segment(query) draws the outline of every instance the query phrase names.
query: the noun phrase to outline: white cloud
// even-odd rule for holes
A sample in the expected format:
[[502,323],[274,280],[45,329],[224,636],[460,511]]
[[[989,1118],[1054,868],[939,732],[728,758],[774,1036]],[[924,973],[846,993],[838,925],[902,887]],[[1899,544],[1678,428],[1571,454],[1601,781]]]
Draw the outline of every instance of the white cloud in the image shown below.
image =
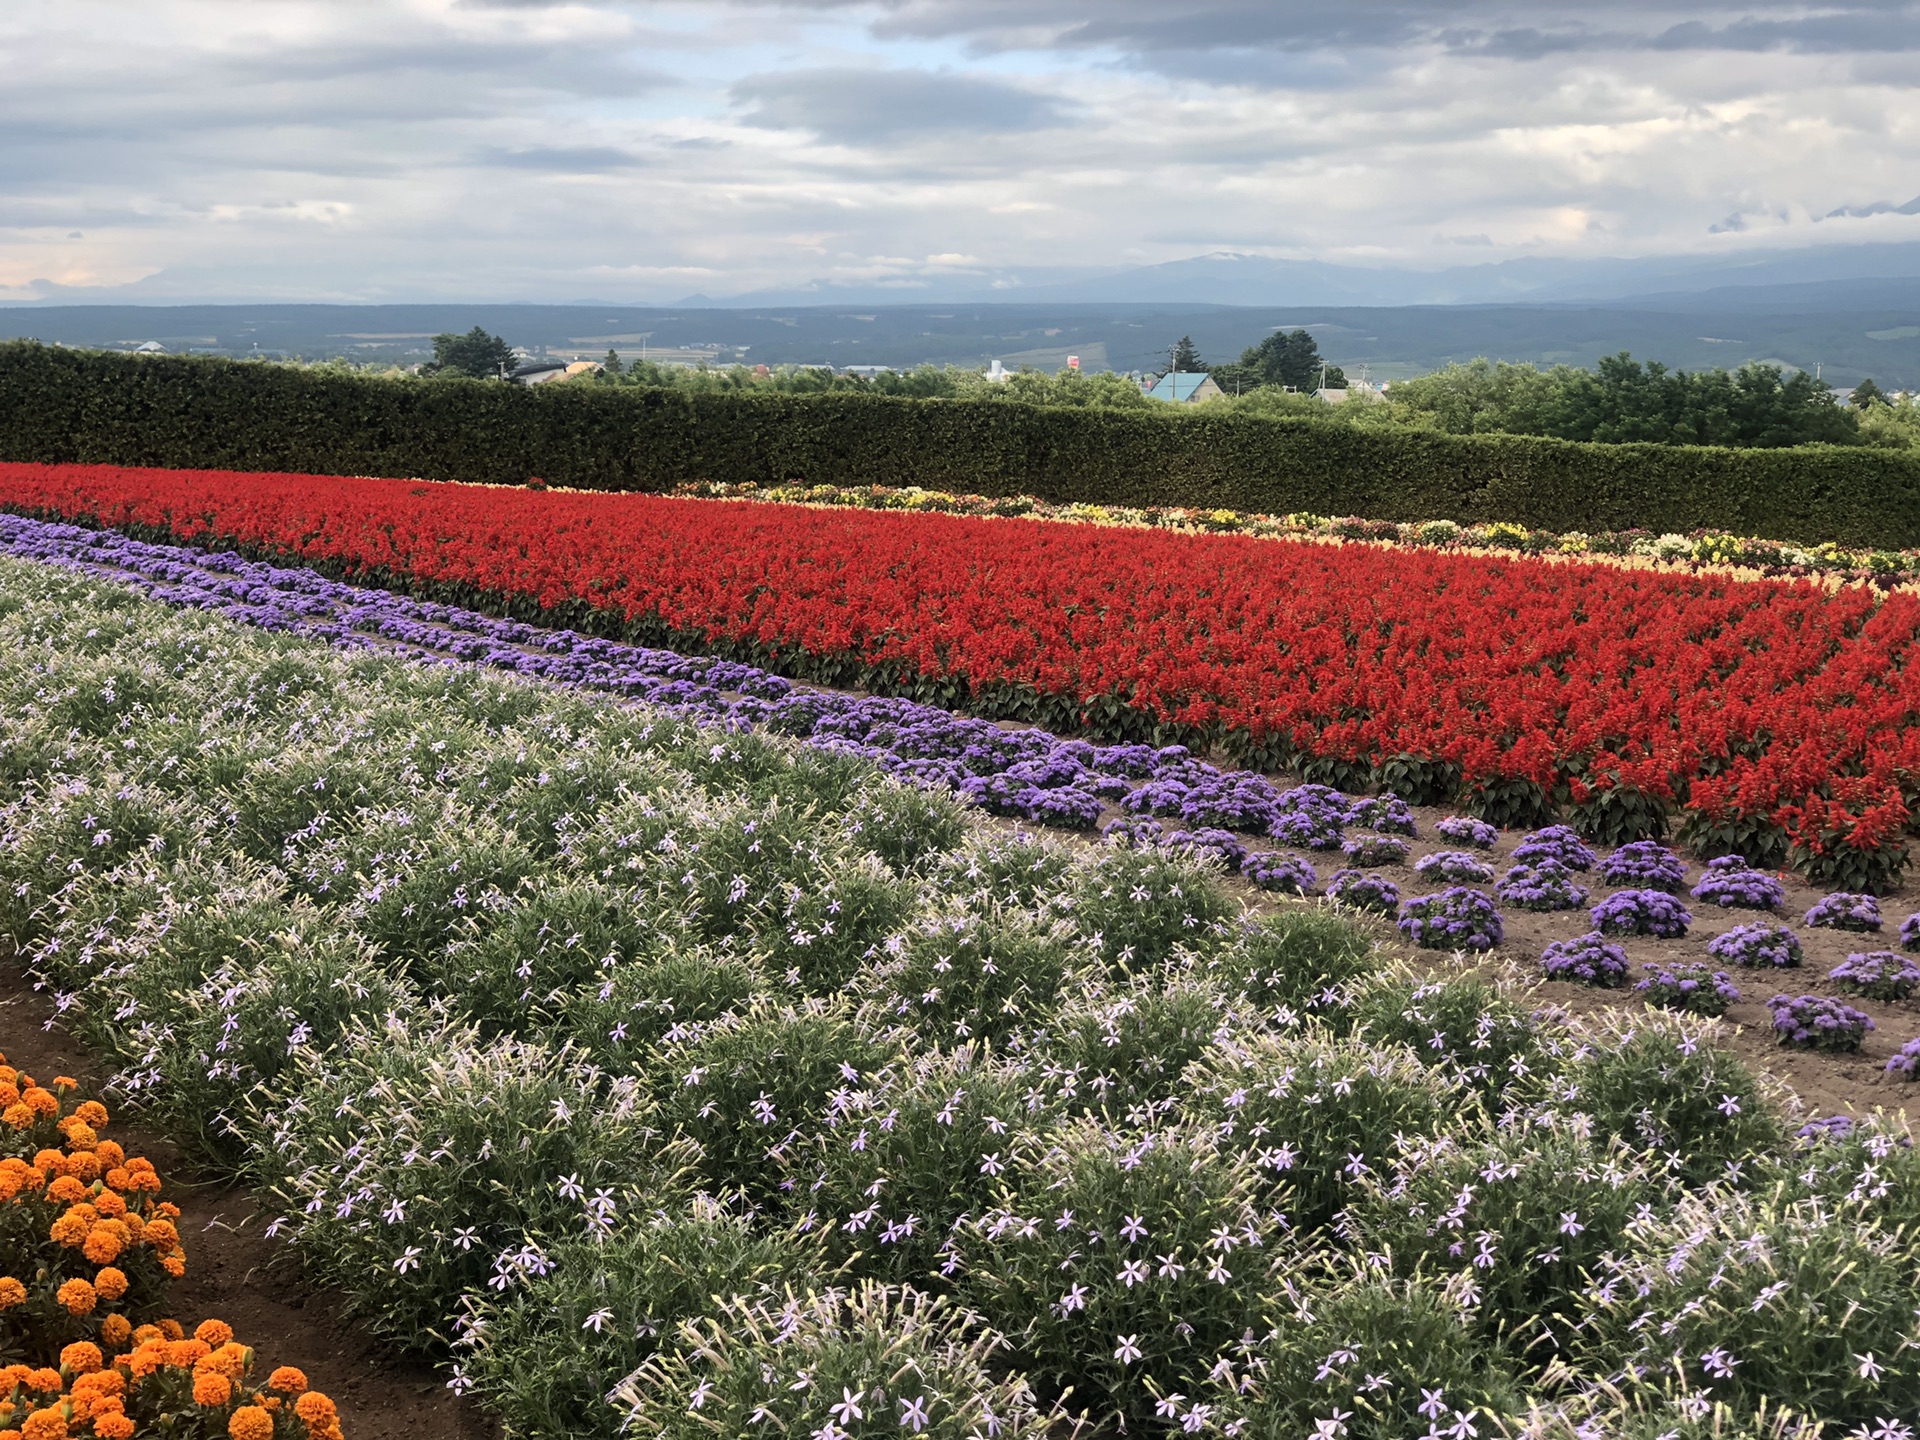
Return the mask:
[[1423,266],[1531,255],[1641,254],[1920,236],[1920,217],[1896,211],[1920,190],[1920,89],[1914,82],[1915,7],[1896,3],[1665,5],[1633,0],[1583,13],[1510,3],[1307,5],[1295,0],[1101,0],[900,0],[893,4],[573,0],[18,0],[1,10],[0,294],[31,295],[33,280],[169,297],[659,299],[833,280],[949,284],[976,271],[1005,286],[1025,271],[1150,263],[1214,250]]

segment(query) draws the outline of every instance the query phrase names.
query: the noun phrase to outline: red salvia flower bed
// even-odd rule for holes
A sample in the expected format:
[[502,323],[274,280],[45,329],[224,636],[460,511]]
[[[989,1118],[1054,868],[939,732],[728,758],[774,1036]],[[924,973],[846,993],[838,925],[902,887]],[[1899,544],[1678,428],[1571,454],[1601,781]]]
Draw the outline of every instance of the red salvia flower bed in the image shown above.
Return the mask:
[[1920,769],[1920,677],[1908,669],[1920,621],[1914,594],[1577,563],[971,518],[315,476],[0,464],[0,506],[300,559],[341,573],[408,577],[450,598],[529,600],[573,624],[586,606],[630,622],[635,635],[669,635],[825,678],[892,676],[978,704],[1011,694],[1036,696],[1042,717],[1083,721],[1113,734],[1138,715],[1240,740],[1254,755],[1372,763],[1403,755],[1453,764],[1471,788],[1523,781],[1582,800],[1613,785],[1719,817],[1775,820],[1811,847],[1871,850],[1896,842],[1907,822],[1900,781]]

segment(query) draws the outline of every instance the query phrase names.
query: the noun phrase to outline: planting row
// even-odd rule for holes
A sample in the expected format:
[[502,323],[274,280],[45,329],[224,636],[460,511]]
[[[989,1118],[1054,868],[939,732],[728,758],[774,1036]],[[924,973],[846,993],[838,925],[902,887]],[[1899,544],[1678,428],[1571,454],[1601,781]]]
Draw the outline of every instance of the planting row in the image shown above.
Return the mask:
[[431,597],[730,657],[828,683],[854,684],[1123,743],[1182,737],[1225,745],[1238,759],[1354,789],[1374,783],[1416,802],[1453,797],[1498,825],[1542,823],[1564,802],[1581,829],[1613,842],[1660,835],[1676,813],[1690,846],[1774,866],[1791,855],[1816,882],[1872,891],[1896,882],[1908,856],[1901,776],[1920,773],[1920,738],[1908,651],[1920,626],[1920,596],[1517,559],[996,521],[336,478],[0,465],[0,504],[302,560],[342,575],[391,583]]
[[[1410,941],[1429,950],[1485,950],[1503,942],[1513,917],[1579,916],[1599,883],[1615,890],[1592,909],[1587,926],[1559,926],[1543,943],[1545,976],[1611,988],[1631,982],[1634,968],[1621,942],[1635,935],[1671,940],[1687,934],[1693,916],[1662,892],[1683,889],[1688,863],[1653,841],[1631,842],[1602,858],[1564,826],[1522,836],[1502,861],[1493,855],[1501,834],[1483,821],[1452,815],[1432,824],[1440,849],[1421,845],[1414,812],[1395,797],[1355,798],[1313,783],[1281,791],[1262,776],[1221,772],[1178,747],[1100,746],[1000,727],[912,702],[797,691],[786,680],[743,665],[644,649],[360,589],[297,570],[16,517],[0,517],[0,549],[141,583],[157,598],[351,645],[379,644],[649,699],[692,718],[804,737],[814,747],[871,761],[893,774],[945,790],[997,813],[1075,829],[1098,823],[1114,843],[1207,854],[1264,891],[1335,898],[1346,906],[1394,917]],[[1804,951],[1790,931],[1746,925],[1731,935],[1714,935],[1697,958],[1662,953],[1646,961],[1638,993],[1670,1007],[1720,1015],[1740,997],[1724,965],[1799,966]],[[1788,892],[1779,879],[1730,856],[1710,862],[1691,895],[1710,910],[1781,912]],[[1873,897],[1841,894],[1814,904],[1807,924],[1832,929],[1879,928]],[[1844,1029],[1819,1036],[1828,1048],[1857,1049],[1874,1020],[1843,1005]],[[1851,958],[1832,967],[1830,988],[1857,995]],[[1911,1075],[1911,1058],[1895,1040],[1891,1069]],[[1821,1003],[1838,997],[1781,995],[1780,1005]],[[1784,1044],[1803,1038],[1803,1026],[1782,1023],[1777,1031]],[[1323,886],[1314,859],[1323,852],[1335,866]],[[1855,909],[1874,923],[1851,924]]]
[[1920,569],[1920,550],[1850,550],[1831,543],[1807,546],[1711,530],[1684,535],[1637,530],[1596,533],[1542,531],[1511,523],[1461,524],[1448,520],[1397,522],[1299,513],[1277,516],[1214,508],[1134,507],[1080,503],[1055,504],[1032,496],[992,496],[879,486],[852,487],[823,484],[778,485],[695,483],[676,487],[671,493],[694,498],[733,499],[987,517],[1034,517],[1083,524],[1284,538],[1313,538],[1425,547],[1455,547],[1530,555],[1601,556],[1670,563],[1749,568],[1772,574],[1836,576],[1887,584],[1908,582]]
[[44,1086],[0,1057],[0,1359],[0,1435],[12,1440],[65,1440],[69,1435],[121,1440],[154,1434],[202,1440],[342,1440],[337,1409],[296,1367],[283,1366],[256,1380],[255,1355],[223,1320],[203,1320],[191,1335],[166,1313],[168,1285],[187,1271],[177,1205],[158,1199],[164,1185],[153,1164],[104,1135],[110,1114],[97,1099],[79,1099],[77,1081],[58,1076]]
[[443,1357],[516,1436],[742,1434],[1036,1436],[1070,1418],[1179,1435],[1536,1436],[1898,1433],[1920,1401],[1916,1152],[1892,1123],[1802,1125],[1780,1093],[1676,1016],[1580,1027],[1473,978],[1431,980],[1390,966],[1346,919],[1305,905],[1259,922],[1241,916],[1204,856],[1116,845],[1079,850],[972,828],[952,800],[890,779],[865,760],[475,669],[344,652],[154,603],[96,579],[8,560],[0,569],[0,917],[73,1026],[121,1065],[119,1085],[205,1158],[248,1174],[282,1211],[277,1228],[383,1332]]

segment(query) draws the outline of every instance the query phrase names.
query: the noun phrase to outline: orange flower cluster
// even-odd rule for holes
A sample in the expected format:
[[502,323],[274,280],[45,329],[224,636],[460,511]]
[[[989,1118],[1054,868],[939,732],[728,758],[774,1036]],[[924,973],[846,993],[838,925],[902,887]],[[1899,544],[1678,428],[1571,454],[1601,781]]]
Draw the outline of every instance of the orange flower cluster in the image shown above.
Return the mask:
[[342,1440],[336,1407],[294,1367],[277,1367],[261,1387],[250,1382],[254,1354],[222,1320],[206,1320],[188,1337],[177,1320],[137,1323],[160,1310],[168,1281],[186,1272],[176,1205],[157,1199],[163,1184],[153,1165],[100,1136],[110,1114],[97,1100],[74,1101],[78,1082],[61,1076],[45,1089],[0,1057],[0,1353],[59,1359],[58,1367],[21,1364],[0,1367],[0,1440],[128,1440],[137,1434],[164,1434],[186,1440]]
[[235,1341],[231,1327],[218,1320],[204,1321],[189,1338],[177,1322],[140,1326],[122,1337],[134,1347],[110,1359],[92,1342],[74,1342],[61,1351],[59,1369],[14,1365],[0,1370],[0,1440],[129,1440],[137,1434],[161,1434],[215,1440],[342,1440],[336,1406],[325,1396],[310,1389],[304,1374],[294,1367],[277,1367],[262,1388],[250,1384],[254,1350]]
[[51,1354],[73,1340],[115,1343],[104,1327],[116,1320],[127,1329],[160,1307],[168,1280],[185,1274],[185,1255],[176,1224],[179,1208],[158,1198],[163,1184],[153,1165],[100,1135],[110,1116],[97,1100],[76,1101],[77,1082],[61,1076],[46,1089],[0,1057],[0,1345],[17,1353]]

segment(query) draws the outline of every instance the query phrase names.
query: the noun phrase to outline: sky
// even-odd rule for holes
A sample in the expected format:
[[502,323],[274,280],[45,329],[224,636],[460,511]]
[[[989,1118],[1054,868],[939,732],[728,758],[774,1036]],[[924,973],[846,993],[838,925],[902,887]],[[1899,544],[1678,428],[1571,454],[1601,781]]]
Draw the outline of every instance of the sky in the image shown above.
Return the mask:
[[1778,247],[1919,241],[1920,3],[1444,3],[1440,0],[813,0],[6,0],[0,7],[0,300],[656,301],[820,287],[879,287],[905,301],[969,287],[1012,297],[1048,279],[1224,251],[1369,266],[1433,269],[1526,257],[1709,255]]

